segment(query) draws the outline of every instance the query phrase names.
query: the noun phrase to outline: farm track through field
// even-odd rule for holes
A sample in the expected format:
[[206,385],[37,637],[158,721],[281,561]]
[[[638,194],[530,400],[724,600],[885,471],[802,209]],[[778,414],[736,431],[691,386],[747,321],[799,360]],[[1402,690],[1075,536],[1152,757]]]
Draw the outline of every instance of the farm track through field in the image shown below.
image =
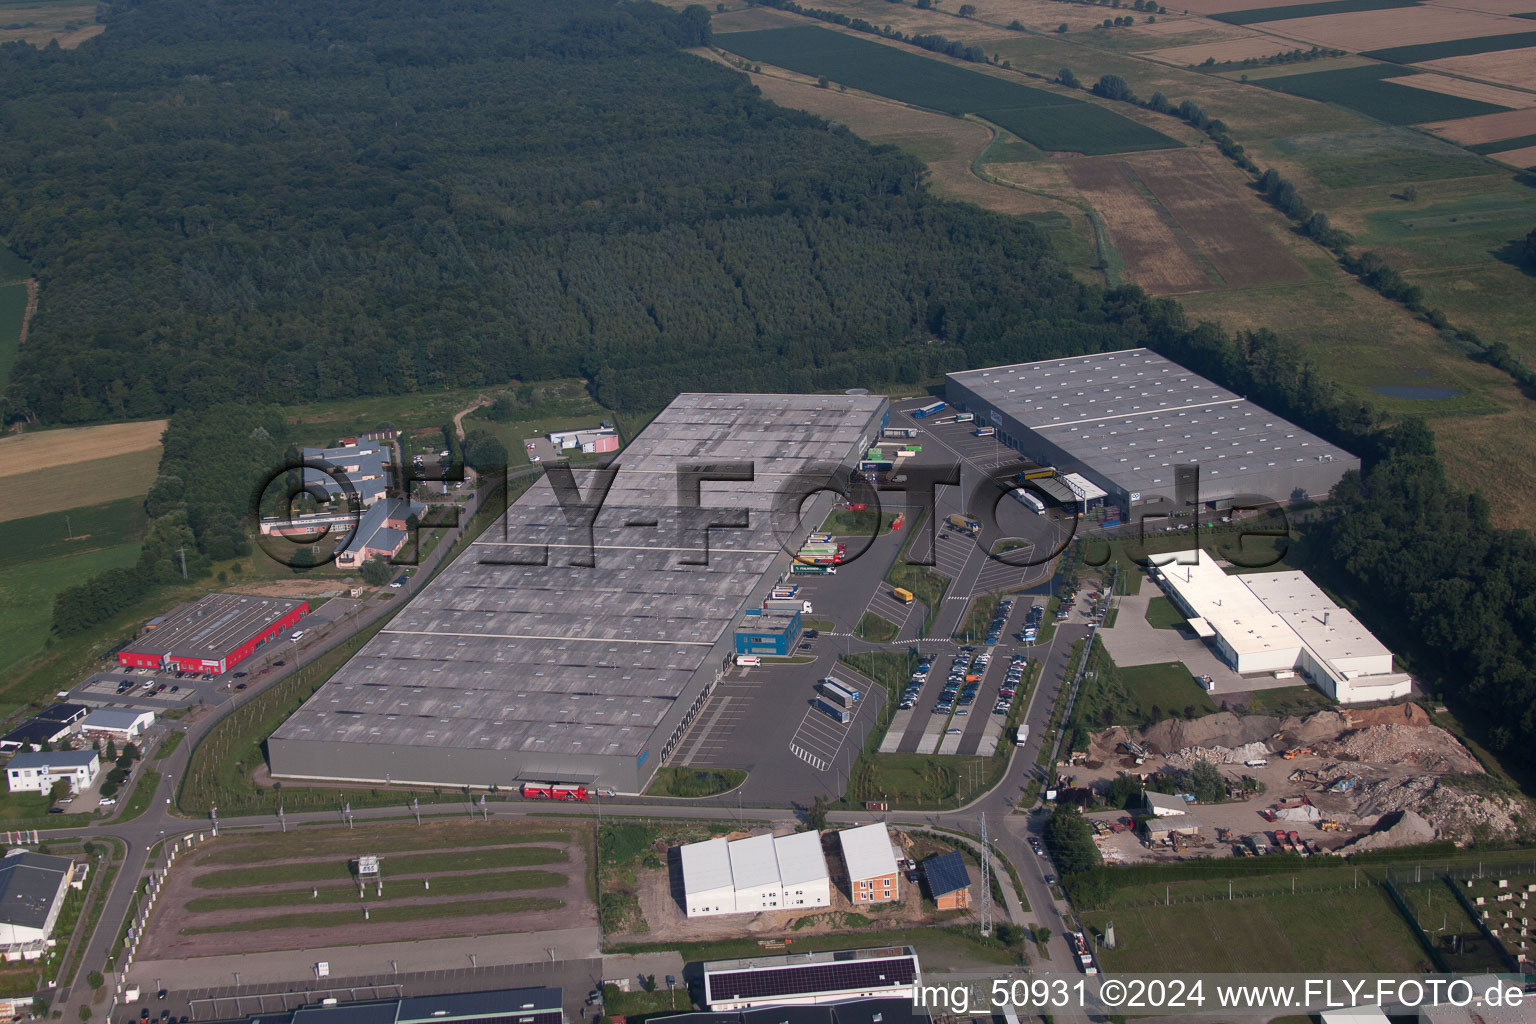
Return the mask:
[[1210,289],[1214,284],[1148,201],[1133,188],[1126,168],[1119,158],[1095,158],[1069,161],[1065,166],[1069,178],[1104,219],[1113,246],[1124,257],[1131,279],[1151,293],[1162,294]]

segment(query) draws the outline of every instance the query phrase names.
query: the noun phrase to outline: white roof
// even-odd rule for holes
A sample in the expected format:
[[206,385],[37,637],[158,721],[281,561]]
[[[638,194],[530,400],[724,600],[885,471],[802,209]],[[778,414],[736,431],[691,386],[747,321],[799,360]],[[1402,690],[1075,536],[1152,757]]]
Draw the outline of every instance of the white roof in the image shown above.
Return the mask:
[[732,887],[732,874],[727,841],[722,837],[703,842],[685,845],[680,848],[680,856],[683,870],[685,893],[690,894],[709,892]]
[[1360,1006],[1349,1008],[1322,1011],[1320,1017],[1323,1024],[1389,1024],[1389,1017],[1377,1006]]
[[1068,473],[1061,477],[1062,481],[1072,490],[1079,500],[1091,501],[1106,497],[1107,492],[1078,473]]
[[779,837],[774,840],[775,849],[781,881],[786,887],[816,881],[829,879],[829,871],[823,852],[819,833],[813,830]]
[[856,879],[878,877],[897,873],[897,868],[886,826],[881,822],[842,831],[838,833],[844,859],[850,879]]
[[1205,551],[1197,549],[1157,558],[1158,568],[1166,582],[1191,609],[1222,637],[1223,641],[1238,655],[1290,650],[1300,654],[1301,639],[1281,617],[1267,607],[1240,577],[1225,573]]
[[1148,807],[1161,809],[1177,814],[1184,814],[1187,810],[1187,803],[1180,797],[1148,790],[1144,794],[1145,802]]
[[154,721],[154,713],[150,711],[142,711],[120,708],[98,708],[85,716],[80,722],[81,729],[127,730],[142,721],[147,723]]
[[1390,650],[1369,632],[1351,612],[1340,607],[1303,573],[1298,570],[1249,574],[1238,577],[1266,606],[1282,618],[1322,659],[1330,662],[1359,657],[1390,657]]
[[779,868],[776,855],[774,838],[771,832],[735,841],[728,844],[729,864],[734,885],[737,890],[757,889],[769,885],[776,885],[779,880]]

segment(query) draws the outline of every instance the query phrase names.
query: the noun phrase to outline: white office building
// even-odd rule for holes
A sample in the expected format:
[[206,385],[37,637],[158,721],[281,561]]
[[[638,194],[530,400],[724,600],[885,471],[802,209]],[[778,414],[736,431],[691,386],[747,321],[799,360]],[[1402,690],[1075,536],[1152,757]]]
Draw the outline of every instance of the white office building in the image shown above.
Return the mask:
[[683,873],[685,910],[688,917],[795,909],[830,905],[830,876],[817,832],[806,832],[777,837],[767,833],[730,842],[722,838],[682,846],[679,851]]
[[50,792],[55,782],[62,778],[69,782],[71,794],[77,793],[91,785],[101,770],[97,751],[89,750],[17,753],[6,766],[9,792]]
[[1153,573],[1198,636],[1207,640],[1222,660],[1242,675],[1299,673],[1324,693],[1342,703],[1382,701],[1405,697],[1411,690],[1410,678],[1393,670],[1392,653],[1364,627],[1354,615],[1336,604],[1302,572],[1227,574],[1206,551],[1198,550],[1169,555]]

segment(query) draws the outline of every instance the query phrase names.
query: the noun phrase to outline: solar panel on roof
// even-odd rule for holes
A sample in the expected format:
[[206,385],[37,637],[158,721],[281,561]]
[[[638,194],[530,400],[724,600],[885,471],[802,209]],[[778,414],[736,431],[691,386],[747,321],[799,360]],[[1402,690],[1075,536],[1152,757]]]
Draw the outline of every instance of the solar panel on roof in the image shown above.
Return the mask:
[[923,860],[924,874],[927,880],[931,895],[937,897],[968,888],[970,881],[962,856],[957,850]]
[[709,979],[709,995],[712,1000],[759,998],[839,991],[865,991],[913,983],[918,971],[913,957],[902,957],[897,959],[801,965],[759,970],[735,971],[711,975]]

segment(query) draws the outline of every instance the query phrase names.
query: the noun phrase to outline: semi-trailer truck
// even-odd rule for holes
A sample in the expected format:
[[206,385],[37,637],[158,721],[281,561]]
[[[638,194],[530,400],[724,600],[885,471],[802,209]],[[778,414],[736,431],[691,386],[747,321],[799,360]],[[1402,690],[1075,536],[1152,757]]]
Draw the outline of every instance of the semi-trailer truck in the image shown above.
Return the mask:
[[979,532],[981,525],[979,521],[963,515],[949,515],[946,521],[952,526],[957,529],[963,530],[972,534]]
[[942,401],[936,401],[913,410],[911,414],[913,418],[922,419],[936,414],[946,408],[946,403]]
[[839,707],[826,699],[818,697],[813,704],[820,711],[841,724],[849,724],[853,718],[853,712],[848,709]]
[[833,677],[825,677],[816,686],[823,696],[846,708],[852,708],[862,697],[862,691],[856,688],[840,682]]
[[1010,493],[1015,500],[1029,508],[1037,514],[1044,515],[1046,507],[1042,500],[1023,488],[1016,488]]
[[894,588],[892,593],[894,598],[904,605],[909,605],[915,602],[915,594],[909,590],[902,588]]
[[970,413],[957,413],[954,419],[956,423],[965,423],[974,422],[975,418],[974,414]]
[[836,575],[836,567],[824,565],[815,565],[797,561],[790,566],[790,574],[803,575]]
[[764,601],[763,606],[765,610],[778,611],[801,612],[805,614],[811,614],[813,610],[811,601],[797,598],[774,598],[770,597]]
[[980,437],[988,437],[995,436],[997,428],[989,426],[984,426],[975,429],[975,436]]
[[920,432],[915,428],[888,427],[882,430],[882,436],[892,438],[916,438]]

